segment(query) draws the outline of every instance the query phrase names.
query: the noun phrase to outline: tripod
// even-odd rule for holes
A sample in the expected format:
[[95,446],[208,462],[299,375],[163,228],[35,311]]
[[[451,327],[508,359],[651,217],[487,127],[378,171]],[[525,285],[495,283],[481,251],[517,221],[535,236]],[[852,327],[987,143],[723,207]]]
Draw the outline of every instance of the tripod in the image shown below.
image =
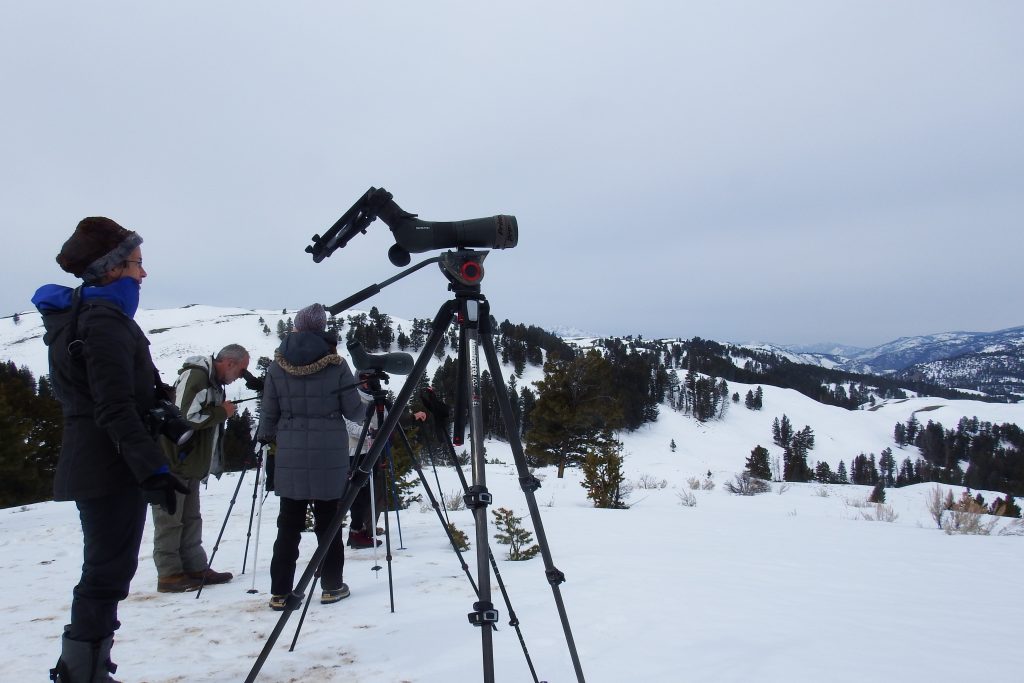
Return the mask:
[[[380,431],[382,435],[359,461],[323,543],[316,550],[293,591],[286,597],[284,610],[245,681],[253,683],[292,612],[302,604],[303,593],[327,551],[330,541],[337,535],[359,488],[364,485],[383,452],[387,436],[393,432],[431,358],[445,338],[447,330],[455,320],[459,326],[459,353],[454,442],[462,445],[467,416],[470,428],[473,481],[465,496],[466,505],[474,512],[479,600],[467,616],[472,625],[480,627],[484,682],[494,683],[493,628],[500,618],[491,600],[488,533],[486,509],[493,499],[486,485],[483,422],[480,383],[479,346],[483,348],[519,477],[542,556],[547,581],[551,588],[577,679],[581,683],[584,677],[560,589],[566,577],[554,565],[535,494],[541,483],[529,471],[493,340],[494,331],[489,304],[478,285],[483,276],[482,261],[488,252],[469,249],[459,249],[425,261],[390,279],[385,286],[432,262],[439,262],[454,297],[441,305],[432,323],[430,334]],[[378,292],[382,286],[374,285],[327,309],[336,313]]]

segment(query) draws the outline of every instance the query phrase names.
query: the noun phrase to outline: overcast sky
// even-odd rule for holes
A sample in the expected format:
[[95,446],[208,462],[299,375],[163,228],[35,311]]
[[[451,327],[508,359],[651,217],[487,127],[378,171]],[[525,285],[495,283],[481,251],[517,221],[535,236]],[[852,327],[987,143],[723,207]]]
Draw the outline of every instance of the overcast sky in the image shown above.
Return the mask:
[[[881,1],[519,2],[20,2],[0,0],[0,189],[5,253],[0,315],[26,310],[35,287],[46,282],[74,283],[52,260],[81,217],[105,214],[143,235],[146,270],[142,306],[152,309],[193,303],[274,309],[338,300],[398,273],[385,254],[393,239],[382,221],[318,265],[304,251],[313,233],[325,231],[369,186],[386,187],[403,208],[429,220],[458,220],[509,212],[519,218],[519,247],[489,254],[483,286],[497,319],[592,332],[793,343],[829,341],[868,346],[905,336],[955,330],[988,331],[1024,324],[1020,306],[1024,203],[1024,2]],[[367,303],[402,318],[431,317],[447,296],[446,281],[433,265],[390,287]]]

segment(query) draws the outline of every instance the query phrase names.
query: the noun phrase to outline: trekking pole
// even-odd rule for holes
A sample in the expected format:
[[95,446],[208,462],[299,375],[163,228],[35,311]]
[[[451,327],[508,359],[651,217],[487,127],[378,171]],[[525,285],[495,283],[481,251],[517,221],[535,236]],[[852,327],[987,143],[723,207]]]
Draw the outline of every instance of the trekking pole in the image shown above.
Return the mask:
[[389,596],[390,602],[390,609],[393,614],[395,611],[392,563],[392,557],[390,539],[389,513],[391,506],[391,501],[386,483],[384,487],[385,503],[384,515],[385,535],[385,553],[388,569]]
[[256,531],[256,536],[254,550],[254,557],[252,585],[250,589],[246,593],[253,594],[258,592],[255,587],[256,579],[256,572],[262,515],[263,504],[265,501],[265,491],[264,491],[266,480],[265,475],[262,480],[260,502],[259,509],[257,510]]
[[372,467],[369,473],[369,496],[371,511],[371,517],[369,521],[369,527],[370,531],[368,532],[374,552],[374,564],[371,568],[372,571],[378,572],[383,568],[379,565],[378,552],[378,543],[376,539],[376,496],[374,474]]
[[257,462],[256,460],[256,477],[254,484],[251,508],[246,537],[245,551],[243,557],[243,564],[241,574],[244,574],[246,569],[247,557],[251,535],[253,518],[255,512],[257,497],[258,497],[261,477],[260,476],[264,458],[265,444],[256,451]]
[[201,578],[201,582],[196,594],[196,599],[198,599],[202,592],[206,582],[207,576],[212,566],[213,560],[217,552],[234,505],[248,467],[248,459],[247,459],[242,470],[230,502],[222,525],[206,567]]

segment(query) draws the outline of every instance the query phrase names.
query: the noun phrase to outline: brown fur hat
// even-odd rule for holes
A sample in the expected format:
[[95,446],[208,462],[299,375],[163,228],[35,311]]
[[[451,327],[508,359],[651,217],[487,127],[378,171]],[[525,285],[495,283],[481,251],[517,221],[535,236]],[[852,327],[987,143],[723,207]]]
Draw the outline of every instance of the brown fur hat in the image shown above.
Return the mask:
[[127,230],[109,218],[101,217],[88,217],[81,221],[70,238],[65,242],[56,258],[57,262],[63,270],[83,279],[87,285],[101,280],[108,271],[120,265],[143,240],[137,233]]

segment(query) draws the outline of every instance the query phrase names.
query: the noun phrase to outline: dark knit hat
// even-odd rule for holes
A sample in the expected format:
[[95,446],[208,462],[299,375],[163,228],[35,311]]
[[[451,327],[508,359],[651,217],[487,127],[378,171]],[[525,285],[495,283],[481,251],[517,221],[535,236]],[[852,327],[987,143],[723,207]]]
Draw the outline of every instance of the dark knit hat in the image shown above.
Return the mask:
[[81,278],[88,284],[99,281],[110,270],[120,265],[143,240],[137,233],[127,230],[109,218],[101,217],[88,217],[81,221],[70,238],[65,242],[56,258],[57,262],[63,270]]
[[326,325],[326,315],[324,307],[320,303],[315,303],[298,311],[294,320],[294,327],[295,331],[323,332]]

